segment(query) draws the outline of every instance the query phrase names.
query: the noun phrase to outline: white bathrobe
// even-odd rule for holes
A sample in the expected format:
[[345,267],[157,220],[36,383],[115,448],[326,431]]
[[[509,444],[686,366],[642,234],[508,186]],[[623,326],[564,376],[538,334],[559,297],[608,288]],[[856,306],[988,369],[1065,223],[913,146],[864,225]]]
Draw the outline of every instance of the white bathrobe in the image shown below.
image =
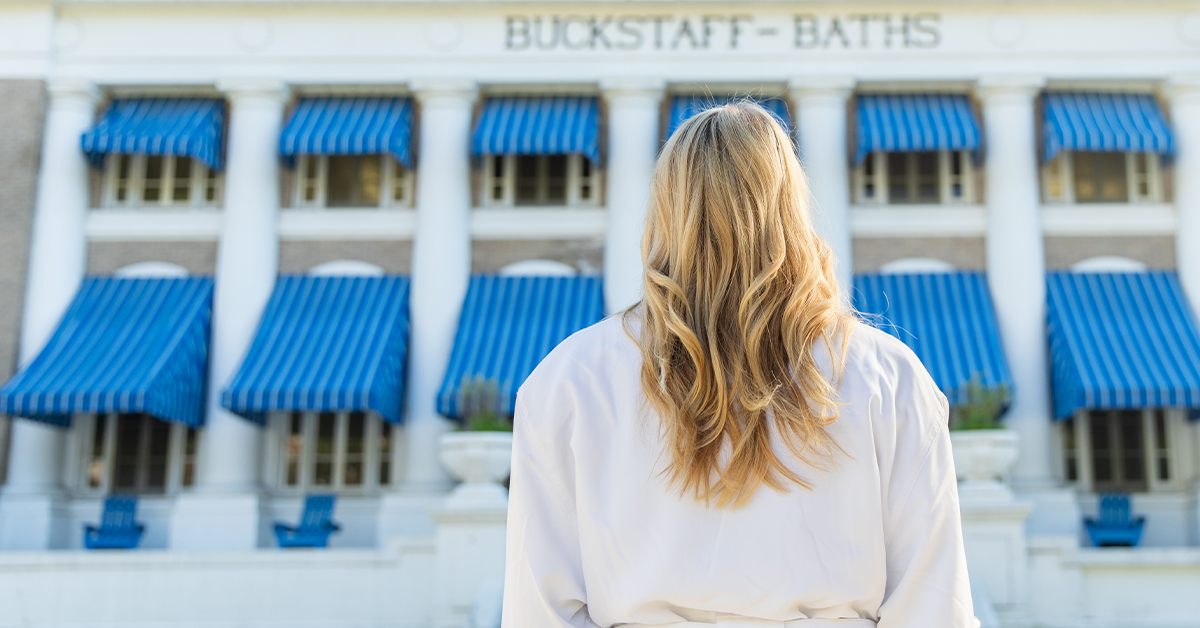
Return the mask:
[[[795,460],[776,434],[776,452],[814,486],[781,493],[764,486],[740,510],[718,509],[679,495],[662,474],[668,462],[657,413],[648,408],[640,386],[641,354],[616,315],[569,337],[547,356],[519,390],[516,403],[503,608],[503,628],[646,626],[794,626],[798,628],[975,628],[962,540],[957,491],[947,426],[948,402],[911,350],[889,335],[860,324],[853,330],[839,396],[844,405],[830,433],[844,451],[828,470],[816,470]],[[813,354],[828,369],[828,352],[818,347]]]

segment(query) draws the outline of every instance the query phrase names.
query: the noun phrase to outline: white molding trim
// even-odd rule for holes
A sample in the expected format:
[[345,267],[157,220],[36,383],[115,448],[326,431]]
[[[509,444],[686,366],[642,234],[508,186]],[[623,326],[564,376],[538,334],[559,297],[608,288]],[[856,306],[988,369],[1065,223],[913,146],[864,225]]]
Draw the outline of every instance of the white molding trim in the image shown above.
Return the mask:
[[471,213],[471,234],[474,239],[487,240],[585,238],[604,238],[607,218],[606,210],[602,208],[537,207],[528,209],[506,208],[485,208],[473,209]]
[[1136,260],[1119,256],[1098,256],[1082,260],[1070,266],[1071,271],[1080,273],[1093,272],[1142,272],[1148,269],[1145,263]]
[[910,257],[893,260],[880,266],[879,272],[886,274],[913,273],[948,273],[953,272],[957,269],[953,264],[937,258],[919,257]]
[[116,270],[113,275],[123,277],[186,277],[190,274],[186,268],[177,264],[161,261],[143,261],[124,266]]
[[414,210],[402,208],[327,209],[284,209],[279,212],[278,226],[280,239],[292,241],[344,241],[411,240],[415,232],[416,214]]
[[983,237],[987,230],[986,210],[982,205],[890,205],[886,206],[854,205],[850,211],[851,232],[854,236],[885,237],[940,236]]
[[381,276],[385,274],[384,269],[380,266],[359,260],[349,259],[338,259],[319,264],[308,269],[307,274],[317,276]]
[[1176,213],[1173,206],[1167,203],[1142,203],[1138,204],[1100,204],[1044,205],[1040,209],[1042,233],[1048,236],[1095,236],[1174,235],[1176,227]]
[[222,220],[222,209],[169,209],[147,208],[143,209],[89,209],[85,221],[85,231],[90,241],[215,241],[219,238]]
[[506,265],[499,269],[498,274],[510,276],[574,276],[580,274],[576,268],[568,264],[554,260],[542,259],[526,259]]

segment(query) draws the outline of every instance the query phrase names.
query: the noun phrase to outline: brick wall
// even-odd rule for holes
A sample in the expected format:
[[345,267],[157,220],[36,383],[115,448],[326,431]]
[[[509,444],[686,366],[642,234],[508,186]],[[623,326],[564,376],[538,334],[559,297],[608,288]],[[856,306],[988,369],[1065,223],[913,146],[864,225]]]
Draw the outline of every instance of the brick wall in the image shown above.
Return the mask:
[[933,258],[947,262],[960,269],[983,269],[987,259],[984,238],[962,237],[922,237],[920,238],[855,238],[853,243],[854,273],[877,272],[883,264],[901,259],[910,258]]
[[[3,227],[0,231],[0,383],[7,381],[14,372],[18,358],[18,343],[25,288],[25,282],[45,105],[45,95],[41,80],[2,80],[0,84],[0,119],[4,120],[4,129],[0,133],[0,223]],[[8,418],[0,418],[0,483],[6,471]]]
[[570,265],[582,272],[591,273],[602,273],[603,243],[600,239],[588,240],[508,240],[500,241],[482,240],[473,242],[471,267],[473,273],[484,273],[495,272],[507,265],[515,262],[534,259],[543,259],[557,261]]
[[1175,240],[1173,236],[1141,236],[1137,237],[1045,237],[1045,250],[1047,269],[1067,268],[1076,263],[1093,257],[1108,256],[1124,257],[1139,261],[1151,268],[1167,268],[1172,269],[1176,267]]
[[88,243],[87,272],[91,274],[110,274],[124,267],[135,263],[152,261],[172,263],[187,269],[189,273],[211,275],[215,272],[216,242],[173,241],[133,242],[104,241]]

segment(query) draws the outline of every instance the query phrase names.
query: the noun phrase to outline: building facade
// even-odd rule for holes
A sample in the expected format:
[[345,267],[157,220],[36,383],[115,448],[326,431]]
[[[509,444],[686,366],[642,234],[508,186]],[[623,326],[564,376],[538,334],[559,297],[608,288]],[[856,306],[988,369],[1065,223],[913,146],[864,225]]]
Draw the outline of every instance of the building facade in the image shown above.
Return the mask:
[[[1004,492],[964,504],[979,595],[995,626],[1191,626],[1172,596],[1200,582],[1200,334],[1200,11],[1193,3],[1033,2],[694,3],[501,3],[30,0],[0,8],[0,111],[10,123],[0,139],[0,238],[0,403],[12,422],[1,424],[0,548],[39,551],[0,565],[0,579],[36,565],[51,573],[75,549],[111,494],[136,494],[143,548],[170,550],[158,557],[129,556],[132,571],[175,562],[179,581],[217,569],[198,556],[235,554],[264,573],[335,569],[353,584],[383,575],[406,582],[405,610],[382,604],[354,617],[366,625],[456,625],[432,610],[428,573],[446,573],[444,500],[454,483],[439,459],[439,438],[472,413],[474,382],[503,414],[528,370],[562,337],[638,300],[642,219],[656,153],[674,126],[697,109],[739,97],[759,101],[792,133],[810,178],[816,224],[837,255],[841,281],[855,306],[890,320],[958,407],[971,405],[972,382],[1004,396],[1003,424],[1020,443]],[[340,525],[327,558],[270,556],[274,521],[294,519],[306,494],[334,493]],[[1138,550],[1092,549],[1081,522],[1107,493],[1126,494],[1147,523]],[[51,624],[89,621],[86,607],[46,612],[44,591],[13,602]],[[86,568],[134,584],[120,557],[106,556]],[[346,606],[377,600],[373,583],[343,597]],[[153,626],[171,613],[149,606],[137,621]],[[1115,595],[1125,587],[1155,604]]]

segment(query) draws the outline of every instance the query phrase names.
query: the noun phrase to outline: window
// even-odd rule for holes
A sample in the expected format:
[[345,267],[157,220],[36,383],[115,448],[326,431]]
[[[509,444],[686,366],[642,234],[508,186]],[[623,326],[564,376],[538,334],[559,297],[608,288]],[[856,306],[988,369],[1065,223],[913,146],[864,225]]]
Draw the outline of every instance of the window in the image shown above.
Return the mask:
[[305,155],[297,158],[292,206],[300,208],[322,209],[326,208],[341,209],[358,208],[411,207],[413,195],[413,177],[411,172],[390,155]]
[[1179,456],[1175,449],[1186,444],[1186,438],[1173,437],[1187,425],[1175,425],[1181,414],[1160,409],[1097,410],[1078,413],[1072,420],[1065,421],[1062,427],[1064,478],[1070,482],[1077,482],[1083,489],[1099,492],[1140,492],[1182,488],[1181,474],[1177,467],[1186,456]]
[[598,206],[600,172],[585,155],[568,155],[490,155],[484,157],[481,169],[481,204],[487,206],[529,207],[544,206]]
[[221,176],[203,164],[185,156],[169,156],[112,154],[107,157],[104,173],[102,205],[107,208],[152,207],[167,208],[214,207],[219,204]]
[[274,474],[276,486],[283,491],[305,492],[313,489],[354,492],[365,492],[392,484],[399,450],[395,442],[401,429],[364,412],[294,412],[273,416],[273,429],[277,436],[277,468]]
[[1122,203],[1161,202],[1163,198],[1163,181],[1159,156],[1151,153],[1087,152],[1073,152],[1063,151],[1042,167],[1042,187],[1044,201],[1052,203]]
[[921,204],[925,205],[967,203],[974,203],[974,169],[967,151],[922,151],[918,152],[872,153],[853,171],[855,202],[863,204]]
[[197,433],[195,429],[182,424],[164,421],[144,414],[100,414],[93,417],[81,417],[78,426],[84,464],[79,482],[81,492],[97,494],[123,493],[130,494],[172,494],[194,482]]

